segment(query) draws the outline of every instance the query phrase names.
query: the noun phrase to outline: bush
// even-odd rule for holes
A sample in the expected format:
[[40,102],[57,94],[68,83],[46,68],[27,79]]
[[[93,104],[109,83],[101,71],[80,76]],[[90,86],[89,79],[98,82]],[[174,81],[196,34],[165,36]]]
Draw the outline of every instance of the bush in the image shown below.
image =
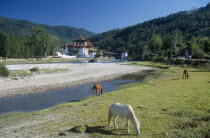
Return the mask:
[[9,71],[5,65],[4,64],[0,64],[0,76],[7,77],[8,77],[10,73],[9,72]]
[[199,59],[204,59],[206,55],[205,54],[204,52],[201,52],[196,54],[195,53],[194,58]]
[[145,55],[144,57],[144,61],[151,61],[152,59],[150,55]]
[[35,67],[31,69],[30,70],[30,71],[34,71],[35,72],[39,71],[39,68]]
[[166,62],[166,61],[165,57],[161,56],[157,56],[159,57],[155,60],[158,62]]
[[194,60],[190,59],[186,59],[184,63],[188,65],[194,65]]
[[173,62],[175,63],[173,64],[180,65],[184,64],[185,60],[186,59],[177,59]]
[[201,66],[205,64],[206,64],[210,63],[208,61],[200,60],[195,60],[193,65],[196,66]]
[[158,57],[158,55],[155,55],[151,57],[151,59],[153,62],[157,61]]
[[69,130],[70,132],[79,133],[84,133],[86,130],[87,129],[86,126],[83,126],[79,125],[77,126],[76,126],[72,128]]

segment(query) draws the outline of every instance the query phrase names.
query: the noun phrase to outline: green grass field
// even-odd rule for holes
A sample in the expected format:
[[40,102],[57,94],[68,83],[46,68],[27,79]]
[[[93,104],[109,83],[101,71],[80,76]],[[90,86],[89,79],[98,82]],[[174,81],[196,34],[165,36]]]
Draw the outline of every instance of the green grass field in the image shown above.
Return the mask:
[[[125,123],[125,119],[119,118],[118,119],[117,123],[119,127],[118,129],[108,127],[107,120],[108,107],[114,103],[128,104],[132,106],[137,117],[141,124],[141,132],[140,137],[144,138],[151,137],[188,137],[199,138],[210,137],[210,73],[204,69],[198,69],[187,67],[183,68],[183,67],[154,64],[149,62],[145,62],[143,63],[139,62],[134,65],[146,65],[160,67],[168,67],[159,71],[162,75],[153,80],[151,76],[145,83],[140,83],[126,84],[114,92],[105,94],[99,97],[89,97],[82,101],[78,102],[73,102],[63,103],[48,109],[40,111],[23,113],[16,113],[0,114],[0,129],[6,124],[13,123],[17,120],[32,120],[40,117],[49,115],[58,116],[54,121],[46,123],[36,131],[39,131],[43,133],[51,133],[56,136],[60,134],[64,135],[71,136],[70,132],[66,131],[75,126],[80,125],[87,125],[95,131],[91,131],[90,136],[97,137],[132,137],[130,136],[137,137],[130,122],[130,135],[126,134],[124,127]],[[190,75],[189,79],[182,79],[182,73],[184,69],[188,69],[190,71]]]

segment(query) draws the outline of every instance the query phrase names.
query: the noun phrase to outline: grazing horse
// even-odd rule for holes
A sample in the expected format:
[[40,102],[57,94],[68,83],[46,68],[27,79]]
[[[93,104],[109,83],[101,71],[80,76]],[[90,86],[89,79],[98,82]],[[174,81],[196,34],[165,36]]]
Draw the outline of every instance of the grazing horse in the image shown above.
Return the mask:
[[183,73],[183,79],[188,79],[189,75],[189,74],[188,70],[184,70]]
[[96,85],[95,83],[93,87],[92,88],[92,92],[95,93],[95,96],[99,96],[103,94],[104,93],[103,90],[102,85],[98,83]]
[[125,129],[127,129],[128,134],[129,132],[129,120],[131,120],[134,126],[134,129],[139,136],[140,132],[140,123],[137,119],[134,113],[133,108],[129,105],[123,105],[119,103],[114,103],[116,104],[112,104],[109,108],[108,117],[108,123],[111,128],[111,118],[114,117],[114,125],[117,129],[116,120],[118,116],[121,117],[126,118],[126,122]]

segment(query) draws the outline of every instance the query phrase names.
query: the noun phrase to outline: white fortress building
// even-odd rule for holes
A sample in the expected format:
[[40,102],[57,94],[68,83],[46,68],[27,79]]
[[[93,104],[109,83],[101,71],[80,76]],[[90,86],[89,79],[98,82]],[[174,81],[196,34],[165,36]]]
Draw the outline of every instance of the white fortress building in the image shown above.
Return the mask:
[[[76,57],[87,58],[94,58],[96,53],[94,52],[98,49],[94,47],[91,42],[83,37],[80,37],[74,40],[74,44],[68,44],[59,46],[61,47],[61,52],[65,54],[76,55],[78,56]],[[77,53],[73,52],[75,51],[79,53]]]
[[127,51],[123,51],[121,54],[121,60],[123,60],[128,56],[128,52]]

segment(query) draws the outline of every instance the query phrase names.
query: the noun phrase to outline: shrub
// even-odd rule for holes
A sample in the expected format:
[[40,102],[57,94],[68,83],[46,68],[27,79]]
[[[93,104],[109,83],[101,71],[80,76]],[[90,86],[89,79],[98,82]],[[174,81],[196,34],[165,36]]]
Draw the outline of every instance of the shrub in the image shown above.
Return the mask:
[[158,56],[157,60],[156,58],[156,61],[161,62],[166,62],[166,61],[165,57],[161,56]]
[[185,60],[186,59],[177,59],[173,62],[175,63],[173,64],[180,65],[184,64]]
[[0,76],[7,77],[8,77],[10,73],[9,72],[9,71],[5,65],[4,64],[0,64]]
[[186,59],[184,63],[188,65],[193,65],[194,64],[194,60],[190,59]]
[[153,55],[151,59],[153,62],[157,61],[158,57],[157,55]]
[[197,66],[201,66],[205,64],[208,64],[208,61],[201,60],[197,60],[193,62],[195,63],[192,65]]
[[35,68],[30,69],[30,71],[34,71],[35,72],[39,71],[39,68],[37,67],[33,67]]
[[196,54],[195,53],[194,58],[200,59],[204,59],[205,57],[205,53],[203,52],[201,52]]
[[79,125],[77,126],[76,126],[72,128],[69,130],[70,132],[79,133],[84,133],[87,128],[85,127],[87,126],[83,126]]
[[145,55],[144,57],[144,61],[151,61],[152,59],[150,55]]

